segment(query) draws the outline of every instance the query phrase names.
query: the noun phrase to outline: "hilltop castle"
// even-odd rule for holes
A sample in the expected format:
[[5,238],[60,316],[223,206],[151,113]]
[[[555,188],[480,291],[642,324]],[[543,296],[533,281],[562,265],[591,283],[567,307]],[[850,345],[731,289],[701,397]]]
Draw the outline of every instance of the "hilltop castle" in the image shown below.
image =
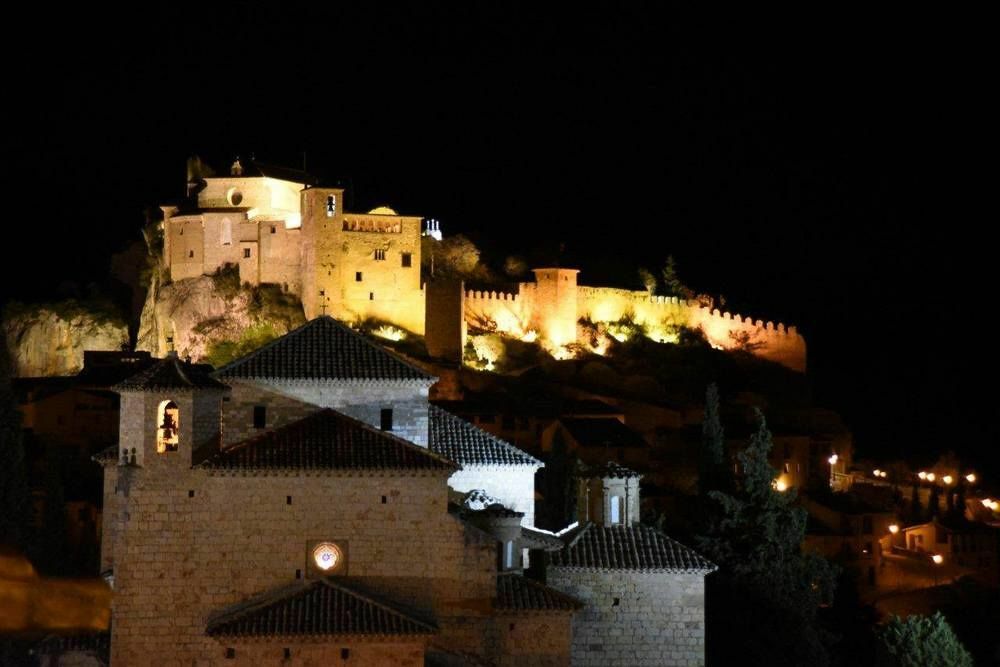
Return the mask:
[[[164,242],[163,265],[171,280],[177,281],[213,273],[227,264],[238,266],[241,283],[276,284],[300,297],[307,320],[325,314],[347,321],[375,318],[424,336],[431,355],[459,360],[466,341],[466,325],[487,323],[498,332],[522,338],[538,340],[551,351],[579,341],[578,320],[585,317],[594,322],[615,322],[626,316],[645,326],[655,340],[667,341],[678,325],[701,329],[711,344],[720,349],[742,348],[798,371],[806,370],[806,345],[796,328],[722,312],[694,302],[651,296],[648,292],[578,285],[575,268],[535,268],[535,282],[521,282],[516,293],[465,291],[461,285],[427,283],[421,275],[421,234],[440,240],[440,228],[435,222],[422,229],[422,217],[401,215],[384,206],[363,214],[344,211],[344,189],[323,187],[304,172],[236,160],[227,175],[190,180],[187,199],[179,205],[162,206]],[[158,351],[169,349],[165,340],[159,342]]]

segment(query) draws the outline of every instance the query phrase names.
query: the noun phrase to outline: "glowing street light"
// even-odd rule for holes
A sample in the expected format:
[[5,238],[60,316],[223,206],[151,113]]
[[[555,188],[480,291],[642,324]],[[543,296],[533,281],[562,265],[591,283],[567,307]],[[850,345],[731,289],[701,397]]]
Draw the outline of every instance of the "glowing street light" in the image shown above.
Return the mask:
[[929,473],[928,472],[926,479],[931,482],[935,482],[936,476],[933,472]]
[[943,556],[940,554],[933,554],[932,558],[933,562],[937,565],[939,565],[943,563]]
[[953,483],[953,479],[951,475],[945,475],[942,479],[945,485],[949,485]]
[[837,454],[833,453],[828,459],[829,464],[834,465],[836,464],[839,458]]
[[881,477],[881,472],[879,469],[875,469],[872,474],[876,477]]
[[928,474],[924,471],[920,471],[918,474],[919,479],[923,480],[927,480]]
[[986,498],[981,501],[984,507],[990,508],[992,504],[992,499],[988,498]]
[[896,524],[890,524],[888,528],[890,533],[894,535],[898,533],[899,531],[899,526]]
[[970,484],[975,482],[977,478],[975,474],[971,473],[967,475],[966,474],[966,479]]
[[775,485],[776,491],[783,492],[787,490],[787,483],[780,479],[776,481]]

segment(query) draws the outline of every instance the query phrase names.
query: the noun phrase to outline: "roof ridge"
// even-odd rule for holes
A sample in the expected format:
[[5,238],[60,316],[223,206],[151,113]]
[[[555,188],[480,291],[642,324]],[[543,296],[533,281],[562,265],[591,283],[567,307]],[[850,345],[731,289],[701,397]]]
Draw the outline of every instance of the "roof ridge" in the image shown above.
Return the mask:
[[393,351],[368,339],[366,335],[354,330],[340,321],[328,315],[322,315],[319,317],[325,317],[349,334],[356,336],[363,342],[377,351],[387,354],[411,369],[428,377],[436,380],[439,379],[405,359],[401,356]]
[[369,594],[361,592],[343,583],[344,578],[335,583],[334,577],[325,577],[314,583],[325,585],[332,589],[341,591],[347,594],[361,599],[390,613],[401,616],[414,623],[422,626],[433,632],[437,632],[438,629],[436,625],[416,617],[410,613],[394,607],[387,603],[373,597]]
[[407,440],[389,431],[378,429],[371,425],[358,419],[337,411],[332,408],[325,408],[324,410],[340,416],[373,433],[397,441],[406,447],[410,448],[429,455],[443,463],[449,464],[457,469],[462,468],[459,464],[444,456],[432,451],[428,442],[428,447],[423,447]]
[[264,609],[273,604],[282,602],[308,592],[319,582],[316,581],[295,581],[278,588],[265,591],[249,598],[229,606],[209,616],[206,622],[206,631],[213,626],[240,620],[249,614]]

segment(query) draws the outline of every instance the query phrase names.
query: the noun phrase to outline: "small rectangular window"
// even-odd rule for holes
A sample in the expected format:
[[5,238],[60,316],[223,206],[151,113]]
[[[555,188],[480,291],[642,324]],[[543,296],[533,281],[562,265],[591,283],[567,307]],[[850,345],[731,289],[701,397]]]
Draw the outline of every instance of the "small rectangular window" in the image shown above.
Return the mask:
[[384,261],[386,258],[386,251],[383,249],[376,249],[374,252],[374,259],[377,261]]
[[619,496],[610,496],[610,524],[621,524],[621,502],[622,498]]
[[375,297],[374,296],[374,292],[370,292],[369,294],[369,298],[372,302],[373,301]]
[[401,256],[401,266],[405,268],[410,268],[412,265],[412,254],[407,252],[403,252]]
[[188,492],[188,496],[189,498],[193,498],[195,495],[195,491],[193,490],[189,490]]
[[258,429],[266,427],[266,406],[254,406],[253,411],[253,426]]
[[270,232],[271,234],[275,234],[276,232],[276,226],[272,225],[271,227],[270,225]]
[[385,431],[391,431],[393,428],[393,410],[390,408],[382,408],[380,416],[381,429]]
[[320,296],[325,296],[325,290],[320,290],[319,293]]
[[191,250],[189,252],[189,258],[193,258],[194,256],[194,252],[195,251]]
[[326,209],[327,217],[333,217],[336,212],[336,201],[335,196],[327,196]]
[[226,647],[225,658],[228,659],[235,659],[236,655],[235,648],[229,647],[227,649]]
[[291,657],[291,649],[287,647],[283,649],[283,654],[285,659],[290,659]]
[[244,248],[243,255],[244,258],[251,258],[251,249],[249,248]]
[[362,272],[358,271],[357,273],[356,271],[355,278],[356,282],[362,282]]
[[514,566],[514,542],[512,541],[505,542],[504,561],[504,565],[505,569],[512,569]]
[[290,496],[286,496],[286,504],[288,505],[292,505],[292,496],[288,495]]
[[346,660],[350,658],[350,649],[348,648],[342,648],[341,651],[341,658],[342,660]]

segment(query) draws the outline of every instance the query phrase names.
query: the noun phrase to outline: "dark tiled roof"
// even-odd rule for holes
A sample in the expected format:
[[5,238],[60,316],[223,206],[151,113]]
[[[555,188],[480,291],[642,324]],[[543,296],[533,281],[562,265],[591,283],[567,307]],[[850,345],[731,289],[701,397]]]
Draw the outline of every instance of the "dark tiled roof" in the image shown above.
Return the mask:
[[233,609],[221,613],[209,620],[206,630],[207,635],[220,637],[317,636],[421,636],[437,633],[437,628],[432,624],[414,617],[385,603],[351,589],[344,579],[323,579],[305,583],[299,583],[255,598]]
[[582,608],[583,604],[579,601],[561,592],[516,573],[502,573],[497,575],[497,596],[493,607],[500,612],[521,612],[526,611],[555,612],[572,612]]
[[521,527],[521,540],[522,546],[531,549],[539,549],[547,551],[554,551],[561,550],[564,546],[563,541],[558,537],[549,533],[523,526]]
[[618,420],[613,418],[564,418],[559,421],[580,445],[586,447],[645,447],[646,443],[641,436]]
[[441,455],[462,465],[529,465],[542,466],[541,462],[510,444],[480,429],[458,417],[433,405],[429,405],[429,434],[430,449]]
[[214,454],[199,465],[204,468],[221,472],[249,470],[335,470],[368,471],[401,470],[428,472],[443,471],[454,471],[457,467],[454,463],[428,450],[330,409],[323,409],[301,420],[234,445]]
[[226,385],[219,382],[210,376],[211,366],[185,362],[174,356],[168,356],[136,374],[131,376],[111,388],[117,391],[149,391],[165,389],[229,389]]
[[566,548],[562,551],[551,554],[551,566],[580,569],[685,572],[710,572],[716,569],[715,565],[694,551],[680,544],[654,528],[638,524],[627,526],[601,526],[589,523],[563,536],[567,542]]
[[310,380],[316,379],[413,380],[429,381],[435,378],[383,348],[369,341],[363,336],[328,316],[320,316],[274,341],[216,371],[215,376],[221,379],[255,379]]
[[612,461],[596,466],[588,467],[586,472],[592,477],[625,479],[642,477],[641,474],[629,468],[620,465]]

